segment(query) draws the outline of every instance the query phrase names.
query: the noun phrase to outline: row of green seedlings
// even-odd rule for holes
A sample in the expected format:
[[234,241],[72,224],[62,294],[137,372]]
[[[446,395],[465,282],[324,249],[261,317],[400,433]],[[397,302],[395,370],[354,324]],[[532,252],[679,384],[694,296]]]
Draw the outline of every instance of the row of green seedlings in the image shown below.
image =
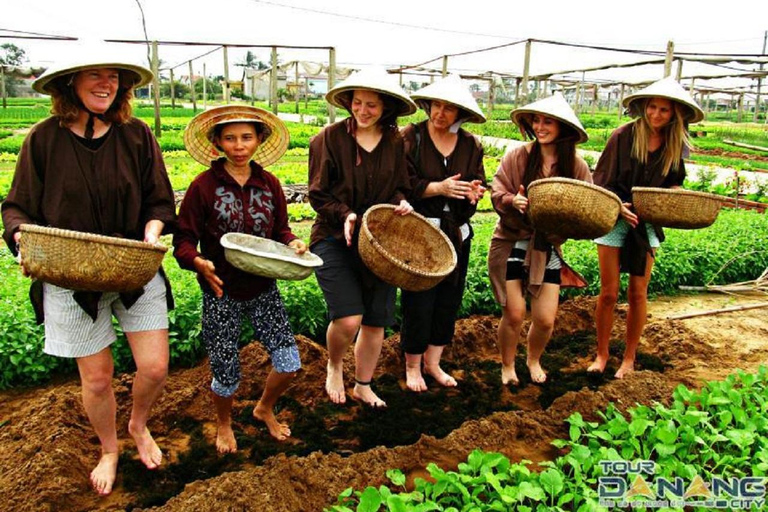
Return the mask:
[[[680,493],[680,486],[698,480],[720,484],[711,487],[719,493],[709,498],[733,505],[743,491],[736,482],[749,478],[753,490],[763,488],[768,465],[768,369],[762,365],[756,374],[738,371],[722,381],[710,381],[699,392],[680,385],[675,389],[671,405],[635,406],[623,414],[611,403],[604,412],[598,412],[599,422],[588,422],[577,412],[566,420],[569,425],[569,438],[552,441],[564,453],[554,460],[538,464],[541,471],[532,471],[528,460],[512,463],[502,454],[473,451],[465,463],[458,464],[458,471],[446,471],[432,463],[427,466],[431,481],[416,477],[413,490],[408,492],[405,486],[406,477],[399,469],[386,471],[391,486],[369,487],[359,492],[349,488],[339,495],[337,504],[324,510],[332,512],[417,512],[438,511],[451,512],[516,511],[525,512],[563,511],[596,512],[627,509],[608,505],[607,500],[601,500],[600,479],[609,476],[608,468],[620,466],[605,462],[644,461],[627,467],[653,468],[652,475],[631,468],[624,476],[631,482],[639,476],[653,483],[654,478],[676,483],[678,489],[662,486],[655,499],[672,502]],[[632,509],[649,510],[635,503],[650,498],[640,495],[626,501]],[[746,509],[761,510],[764,502],[759,499],[751,503],[739,502]],[[684,506],[656,508],[662,512],[683,511]],[[705,510],[709,508],[693,506],[694,510]]]
[[[768,267],[768,216],[746,211],[725,210],[712,227],[702,230],[667,230],[667,239],[658,251],[649,288],[650,296],[676,293],[680,285],[696,286],[740,282],[756,279],[760,270]],[[16,263],[3,245],[0,250],[0,332],[4,333],[0,338],[0,389],[44,382],[57,372],[74,372],[74,366],[66,360],[42,354],[43,328],[35,324],[27,296],[29,283],[21,274]],[[164,267],[172,284],[176,308],[169,313],[171,364],[176,367],[196,365],[205,354],[200,335],[201,291],[193,273],[180,269],[169,251],[164,261]],[[472,242],[466,287],[459,315],[465,317],[476,314],[499,314],[499,309],[488,285],[487,251],[497,218],[496,214],[478,214],[473,219],[474,238]],[[294,333],[303,335],[322,343],[327,321],[325,303],[315,277],[301,281],[282,281],[278,283]],[[586,289],[565,289],[562,294],[565,299],[580,295],[598,295],[600,286],[596,247],[590,240],[567,241],[563,247],[565,260],[590,283]],[[132,371],[132,359],[128,345],[122,337],[113,346],[117,372]],[[292,226],[299,237],[308,241],[310,223],[297,223]],[[244,329],[243,343],[252,340],[250,329]],[[625,275],[621,282],[622,298],[627,288],[627,279]]]

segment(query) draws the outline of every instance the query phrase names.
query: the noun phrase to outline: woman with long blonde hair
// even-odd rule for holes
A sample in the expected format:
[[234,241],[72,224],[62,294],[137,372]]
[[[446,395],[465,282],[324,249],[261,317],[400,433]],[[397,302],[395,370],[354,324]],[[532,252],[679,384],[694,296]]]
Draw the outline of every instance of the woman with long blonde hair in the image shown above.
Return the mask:
[[665,78],[626,98],[623,103],[635,120],[616,129],[611,136],[599,160],[593,177],[595,183],[617,194],[622,200],[621,216],[613,230],[603,237],[596,239],[600,271],[601,289],[596,309],[597,345],[597,357],[588,370],[592,372],[603,372],[609,358],[609,340],[613,324],[613,315],[619,292],[620,272],[629,272],[626,347],[621,365],[614,376],[621,379],[633,370],[637,347],[647,318],[647,291],[656,250],[664,239],[663,229],[643,222],[632,210],[631,187],[679,188],[685,179],[684,152],[690,145],[685,129],[686,123],[695,123],[703,119],[704,113],[686,90],[671,78]]

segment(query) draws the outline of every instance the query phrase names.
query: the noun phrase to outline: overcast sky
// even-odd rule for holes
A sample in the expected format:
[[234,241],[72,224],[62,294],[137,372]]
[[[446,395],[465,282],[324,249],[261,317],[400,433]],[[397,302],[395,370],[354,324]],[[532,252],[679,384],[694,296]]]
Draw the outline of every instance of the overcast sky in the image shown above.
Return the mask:
[[[335,46],[338,64],[358,67],[372,64],[390,66],[419,63],[444,55],[497,46],[527,38],[535,38],[601,46],[664,51],[668,40],[674,40],[676,52],[753,53],[762,52],[764,31],[768,28],[768,0],[734,0],[717,4],[669,0],[637,2],[477,0],[468,1],[400,0],[369,1],[363,0],[139,0],[144,11],[148,38],[157,40],[300,46]],[[144,39],[142,20],[137,0],[3,0],[0,36],[11,30],[72,36],[91,41],[106,39]],[[616,53],[533,44],[531,70],[533,74],[649,58]],[[522,74],[524,44],[513,47],[449,59],[449,70],[464,73],[491,71]],[[11,42],[26,49],[30,63],[46,66],[73,53],[70,43],[0,39],[0,43]],[[166,65],[182,63],[213,48],[161,46],[160,57]],[[617,70],[587,75],[593,77],[648,79],[662,78],[660,66],[647,66],[640,70]],[[281,50],[280,60],[327,61],[327,50]],[[200,73],[204,61],[209,73],[222,73],[222,58],[220,50],[194,63],[196,73]],[[121,44],[114,52],[137,62],[146,62],[146,48]],[[245,50],[229,50],[230,66],[242,60]],[[257,58],[269,62],[269,49],[254,49]],[[683,75],[704,70],[686,63]],[[708,66],[703,72],[717,74],[727,71]],[[439,69],[443,63],[438,59],[429,65]]]

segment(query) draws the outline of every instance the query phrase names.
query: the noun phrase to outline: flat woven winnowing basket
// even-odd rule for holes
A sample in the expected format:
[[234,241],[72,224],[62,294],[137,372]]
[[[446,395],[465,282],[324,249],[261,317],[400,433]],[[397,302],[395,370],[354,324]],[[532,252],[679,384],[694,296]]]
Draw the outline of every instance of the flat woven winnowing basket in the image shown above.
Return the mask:
[[608,234],[616,223],[621,210],[621,201],[615,194],[601,187],[578,180],[566,178],[545,178],[533,182],[528,186],[529,214],[532,223],[536,229],[568,239],[593,239]]
[[383,281],[407,291],[422,291],[432,288],[453,271],[457,263],[457,255],[451,242],[445,234],[420,215],[414,212],[403,216],[394,213],[395,206],[382,204],[371,207],[364,213],[358,245],[358,251],[363,261],[370,270]]
[[708,193],[679,189],[669,189],[646,187],[632,187],[633,206],[639,217],[644,221],[657,226],[684,229],[698,229],[708,227],[715,222],[722,204],[720,196]]
[[167,248],[159,244],[151,244],[139,241],[28,224],[24,224],[20,226],[20,248],[23,264],[32,277],[61,287],[79,291],[123,292],[142,288],[157,273]]

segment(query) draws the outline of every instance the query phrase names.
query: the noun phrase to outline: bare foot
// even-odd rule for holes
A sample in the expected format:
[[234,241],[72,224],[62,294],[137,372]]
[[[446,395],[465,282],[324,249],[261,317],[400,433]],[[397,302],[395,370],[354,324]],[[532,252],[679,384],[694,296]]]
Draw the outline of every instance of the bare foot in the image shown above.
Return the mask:
[[531,378],[534,383],[544,383],[548,377],[541,366],[539,361],[532,362],[527,360],[527,365],[530,372]]
[[338,368],[333,365],[329,359],[327,366],[326,392],[333,403],[342,404],[346,402],[346,397],[343,379],[343,367],[341,363]]
[[162,452],[154,440],[146,426],[142,429],[138,429],[129,422],[128,430],[136,443],[140,459],[148,469],[155,469],[159,467],[162,461]]
[[506,385],[510,384],[517,385],[519,384],[519,380],[516,374],[515,368],[513,363],[510,367],[505,367],[507,366],[502,365],[502,369],[501,371],[502,375],[501,380],[502,378],[502,384]]
[[386,407],[386,403],[374,393],[369,385],[356,384],[352,392],[353,397],[374,408],[382,408]]
[[604,371],[608,361],[608,356],[602,357],[604,356],[597,355],[595,361],[588,367],[587,372],[596,373],[601,373]]
[[101,496],[105,496],[111,493],[116,476],[118,461],[118,453],[114,452],[110,453],[103,453],[99,462],[90,475],[90,481],[95,491]]
[[457,387],[457,381],[450,375],[443,371],[440,366],[430,366],[424,365],[424,371],[431,376],[440,384],[445,387]]
[[265,423],[271,435],[279,441],[284,441],[291,435],[291,431],[288,425],[278,422],[271,408],[263,407],[260,402],[253,410],[253,414],[254,418]]
[[424,380],[421,372],[420,365],[417,365],[413,367],[406,365],[406,384],[408,389],[415,392],[422,392],[428,389]]
[[615,374],[615,378],[622,379],[626,376],[634,371],[634,361],[623,361],[622,364]]
[[219,424],[217,428],[216,446],[217,452],[221,454],[234,453],[237,451],[237,445],[233,430],[232,431],[231,424]]

